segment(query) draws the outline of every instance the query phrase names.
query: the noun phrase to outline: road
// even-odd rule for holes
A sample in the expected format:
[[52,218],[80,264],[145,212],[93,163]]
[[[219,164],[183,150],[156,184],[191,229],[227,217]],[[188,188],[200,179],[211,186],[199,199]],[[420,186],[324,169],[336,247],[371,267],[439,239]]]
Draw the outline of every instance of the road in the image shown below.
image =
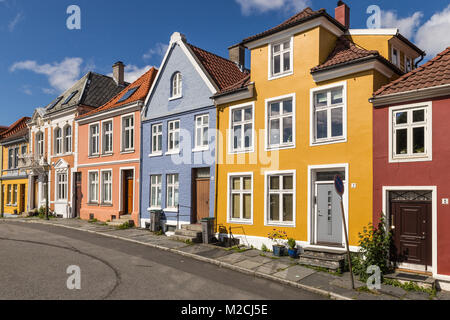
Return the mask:
[[[112,299],[117,300],[320,300],[324,297],[266,280],[257,278],[213,265],[155,249],[142,245],[75,230],[71,230],[52,226],[14,222],[0,222],[0,300],[108,300]],[[68,290],[67,281],[70,276],[67,272],[68,266],[78,266],[80,271],[81,290]]]

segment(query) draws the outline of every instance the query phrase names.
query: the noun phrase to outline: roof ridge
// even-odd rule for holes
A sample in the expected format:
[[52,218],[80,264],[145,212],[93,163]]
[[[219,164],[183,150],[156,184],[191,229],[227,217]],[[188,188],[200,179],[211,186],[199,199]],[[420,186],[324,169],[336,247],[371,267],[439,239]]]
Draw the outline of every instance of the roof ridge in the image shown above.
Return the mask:
[[211,52],[207,50],[201,48],[190,43],[186,43],[189,45],[195,48],[203,51],[207,53],[215,56],[228,62],[232,63],[236,65],[236,63],[228,59]]

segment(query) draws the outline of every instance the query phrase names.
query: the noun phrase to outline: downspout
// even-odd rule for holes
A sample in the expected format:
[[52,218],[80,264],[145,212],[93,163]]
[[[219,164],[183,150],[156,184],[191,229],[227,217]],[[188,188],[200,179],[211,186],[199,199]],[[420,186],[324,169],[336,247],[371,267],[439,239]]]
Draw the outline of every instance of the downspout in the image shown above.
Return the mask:
[[415,64],[415,68],[417,69],[419,64],[423,61],[426,55],[425,51],[424,53],[421,54],[421,59],[416,62]]
[[[143,172],[143,143],[143,120],[142,111],[141,109],[140,122],[140,152],[139,173],[139,201],[138,228],[142,228],[141,224],[142,220],[142,188],[143,180],[142,182]],[[145,224],[144,227],[145,229]]]
[[214,198],[215,196],[214,207],[214,219],[215,223],[214,230],[216,234],[218,231],[218,203],[217,205],[218,197],[218,193],[219,171],[219,154],[218,135],[219,137],[221,136],[217,134],[220,132],[220,109],[216,104],[216,126],[217,130],[216,137],[216,162],[215,167],[216,165],[215,176],[216,176],[215,181],[215,193]]

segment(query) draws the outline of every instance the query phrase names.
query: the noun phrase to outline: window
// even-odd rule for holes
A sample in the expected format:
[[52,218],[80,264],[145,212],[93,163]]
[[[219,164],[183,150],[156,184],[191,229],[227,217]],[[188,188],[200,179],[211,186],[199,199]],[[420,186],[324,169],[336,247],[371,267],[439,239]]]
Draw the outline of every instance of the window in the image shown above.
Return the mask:
[[392,143],[392,155],[391,160],[412,159],[416,159],[431,160],[432,155],[431,148],[431,107],[426,104],[420,104],[405,108],[391,108],[391,121],[392,125],[391,129]]
[[151,208],[161,208],[161,204],[162,184],[162,176],[160,175],[152,175],[150,179],[151,181],[151,191],[150,200]]
[[105,171],[103,172],[102,173],[102,203],[107,204],[112,203],[112,172],[110,171]]
[[126,94],[124,94],[118,102],[119,103],[123,102],[130,98],[139,88],[140,87],[136,87],[129,89]]
[[179,175],[177,174],[170,174],[172,175],[167,175],[167,203],[166,207],[170,209],[177,209],[179,204]]
[[157,154],[162,152],[162,124],[157,124],[152,126],[152,152],[153,154]]
[[168,151],[171,152],[175,152],[179,151],[180,135],[180,122],[181,121],[178,120],[174,121],[170,121],[168,124]]
[[268,119],[268,140],[269,148],[273,148],[291,146],[294,144],[294,121],[293,98],[288,98],[288,99],[269,102],[267,107]]
[[313,141],[311,142],[318,144],[338,141],[346,139],[346,85],[337,87],[333,87],[324,90],[320,88],[313,90],[312,98],[313,110],[312,114],[314,123]]
[[249,223],[252,219],[253,188],[252,175],[244,175],[242,176],[230,176],[230,191],[229,215],[230,221]]
[[231,141],[232,145],[231,148],[233,152],[241,152],[250,151],[253,147],[253,110],[253,106],[245,106],[245,107],[233,109],[231,113],[231,127],[232,137]]
[[95,124],[90,126],[90,155],[98,155],[99,153],[99,125],[97,124]]
[[89,175],[89,202],[92,203],[98,203],[99,182],[98,180],[99,176],[98,172],[90,172]]
[[399,49],[393,48],[392,49],[392,63],[397,66],[401,65],[400,64],[400,54],[398,50]]
[[208,148],[209,142],[209,115],[200,115],[202,116],[197,116],[195,119],[195,148],[198,149],[203,149]]
[[268,215],[267,219],[269,224],[282,225],[291,225],[294,223],[295,193],[295,175],[291,173],[287,174],[273,174],[267,175],[267,193],[268,209],[267,211]]
[[178,98],[182,96],[182,77],[181,73],[178,72],[174,74],[172,78],[171,91],[171,98]]
[[18,189],[18,185],[13,185],[13,196],[12,203],[14,206],[18,206],[17,205],[18,201],[17,203]]
[[122,123],[122,130],[123,144],[123,148],[122,146],[123,151],[130,151],[134,150],[134,117],[132,116],[128,116],[123,118]]
[[270,46],[271,50],[271,65],[270,76],[275,77],[290,73],[292,70],[292,40],[287,40],[280,43],[274,44]]
[[411,58],[407,57],[405,57],[405,72],[408,73],[412,71],[413,69],[413,62]]
[[102,137],[103,144],[103,154],[113,153],[113,125],[112,121],[108,121],[103,123],[103,139]]
[[36,148],[38,156],[40,157],[44,156],[44,135],[42,132],[38,132],[37,134],[36,132]]
[[7,188],[7,203],[8,205],[12,205],[11,201],[12,199],[12,185],[8,185]]
[[55,154],[62,154],[63,149],[63,139],[62,132],[61,128],[56,128],[54,132],[55,134],[55,145],[54,150]]
[[27,153],[28,148],[26,147],[28,146],[24,145],[21,147],[21,153],[22,155],[26,155]]
[[64,129],[64,151],[65,153],[69,153],[72,152],[72,127],[70,126],[66,126]]
[[75,91],[71,93],[63,103],[63,105],[65,105],[69,103],[74,97],[78,92],[79,91]]
[[58,173],[57,176],[57,200],[67,200],[68,188],[67,174],[65,173]]

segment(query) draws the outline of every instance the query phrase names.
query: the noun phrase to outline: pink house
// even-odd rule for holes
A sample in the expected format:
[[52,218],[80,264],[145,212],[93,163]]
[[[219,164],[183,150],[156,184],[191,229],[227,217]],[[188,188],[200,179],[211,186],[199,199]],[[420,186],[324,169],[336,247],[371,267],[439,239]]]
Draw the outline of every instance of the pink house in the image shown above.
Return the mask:
[[[77,118],[75,123],[78,127],[78,159],[79,181],[74,181],[77,192],[81,199],[79,211],[82,220],[95,219],[105,222],[116,222],[118,225],[132,220],[138,227],[139,221],[139,192],[140,156],[140,112],[157,73],[156,68],[152,68],[103,106]],[[120,67],[124,67],[122,63],[118,63]]]

